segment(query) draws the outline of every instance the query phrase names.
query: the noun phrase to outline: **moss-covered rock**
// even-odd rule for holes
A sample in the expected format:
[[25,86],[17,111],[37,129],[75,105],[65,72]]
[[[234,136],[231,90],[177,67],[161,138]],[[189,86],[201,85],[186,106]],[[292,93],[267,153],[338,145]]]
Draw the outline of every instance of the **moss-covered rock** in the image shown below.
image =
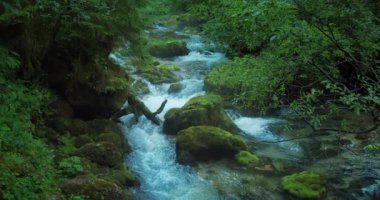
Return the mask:
[[240,130],[225,113],[223,109],[222,100],[219,96],[211,95],[201,96],[190,99],[181,109],[175,108],[170,110],[166,113],[165,117],[165,121],[163,127],[165,133],[170,134],[175,134],[179,131],[187,128],[192,126],[207,125],[218,127],[227,130],[231,132],[237,132]]
[[149,66],[145,67],[140,67],[138,70],[138,72],[141,76],[145,78],[150,82],[154,84],[171,83],[178,81],[178,77],[173,72],[173,70],[166,68],[160,67],[162,68],[158,68],[158,66]]
[[123,150],[115,144],[111,142],[101,142],[97,143],[90,143],[85,145],[78,150],[75,154],[81,157],[83,157],[93,162],[103,166],[114,167],[118,166],[123,163],[122,162],[123,154]]
[[127,200],[131,199],[125,191],[120,187],[116,184],[105,180],[85,175],[83,175],[67,181],[61,185],[61,189],[64,194],[68,196],[73,195],[83,196],[87,200],[113,200],[118,199],[123,200]]
[[114,144],[115,145],[125,153],[125,154],[130,152],[131,149],[128,143],[126,138],[121,134],[120,134],[113,132],[106,132],[108,133],[103,133],[99,135],[96,139],[97,142],[109,142]]
[[372,143],[374,144],[370,144],[364,147],[365,150],[369,152],[378,152],[379,154],[380,150],[380,143]]
[[303,171],[303,172],[290,175],[283,177],[281,183],[284,190],[295,196],[299,198],[306,199],[318,199],[322,197],[325,193],[326,191],[325,183],[321,175],[314,172],[307,171]]
[[124,187],[135,187],[140,185],[140,183],[136,176],[130,171],[125,167],[123,166],[121,169],[113,170],[106,174],[107,177],[111,180],[119,185],[119,186]]
[[247,146],[245,142],[240,138],[226,131],[216,127],[206,126],[194,126],[179,132],[176,142],[176,146],[177,158],[180,163],[190,163],[196,161],[202,161],[219,159],[224,158],[233,158],[234,155],[243,150],[247,150]]
[[182,83],[173,83],[175,84],[171,84],[168,90],[168,92],[169,94],[176,93],[180,92],[184,87]]
[[257,163],[259,160],[258,156],[253,154],[248,151],[242,150],[244,151],[241,151],[237,154],[235,155],[235,159],[239,164],[243,165],[247,165]]
[[187,55],[189,52],[184,41],[176,40],[169,40],[165,41],[159,40],[153,40],[150,45],[149,43],[148,50],[151,55],[156,57],[167,58],[184,55]]

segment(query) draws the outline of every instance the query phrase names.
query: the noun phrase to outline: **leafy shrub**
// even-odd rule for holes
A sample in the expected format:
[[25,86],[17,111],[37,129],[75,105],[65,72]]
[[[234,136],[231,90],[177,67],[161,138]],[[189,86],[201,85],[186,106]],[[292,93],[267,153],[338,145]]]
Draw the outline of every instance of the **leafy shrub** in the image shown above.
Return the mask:
[[79,174],[83,172],[83,169],[80,158],[76,156],[72,156],[72,157],[67,158],[60,161],[59,165],[59,169],[61,172],[61,173],[70,177],[72,177]]

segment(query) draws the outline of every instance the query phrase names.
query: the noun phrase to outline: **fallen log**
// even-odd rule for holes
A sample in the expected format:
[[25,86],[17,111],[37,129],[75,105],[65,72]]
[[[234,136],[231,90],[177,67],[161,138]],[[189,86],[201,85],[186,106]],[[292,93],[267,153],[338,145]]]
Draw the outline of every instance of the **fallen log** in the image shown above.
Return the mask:
[[160,107],[155,112],[151,112],[145,105],[142,101],[141,101],[134,95],[130,93],[129,93],[127,98],[128,106],[126,106],[122,108],[111,117],[112,120],[115,120],[126,114],[133,113],[135,116],[135,121],[137,124],[139,116],[143,115],[148,119],[154,123],[155,124],[160,126],[161,122],[157,116],[159,114],[163,111],[165,106],[167,102],[167,99],[162,102]]

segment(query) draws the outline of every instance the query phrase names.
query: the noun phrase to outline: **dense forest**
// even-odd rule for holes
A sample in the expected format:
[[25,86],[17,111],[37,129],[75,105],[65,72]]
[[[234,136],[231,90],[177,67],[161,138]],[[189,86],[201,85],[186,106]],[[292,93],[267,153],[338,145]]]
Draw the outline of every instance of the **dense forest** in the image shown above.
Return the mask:
[[374,0],[91,0],[0,0],[0,200],[49,199],[76,200],[91,199],[279,199],[380,199],[380,111],[380,1]]

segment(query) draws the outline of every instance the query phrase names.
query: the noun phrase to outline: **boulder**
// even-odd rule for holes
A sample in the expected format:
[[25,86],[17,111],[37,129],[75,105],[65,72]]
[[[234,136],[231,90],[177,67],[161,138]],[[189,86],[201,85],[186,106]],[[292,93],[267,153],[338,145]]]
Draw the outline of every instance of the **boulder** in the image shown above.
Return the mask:
[[216,127],[206,126],[194,126],[181,131],[180,131],[176,140],[176,146],[177,158],[180,163],[191,163],[196,161],[200,161],[215,160],[223,158],[233,158],[235,154],[243,150],[247,150],[247,146],[245,142],[240,138],[226,131]]
[[190,51],[187,49],[186,44],[184,41],[176,40],[171,40],[167,41],[155,40],[157,41],[153,41],[148,47],[148,50],[151,55],[155,57],[167,58],[184,55],[187,55]]
[[157,65],[159,66],[151,66],[141,67],[138,69],[138,73],[143,77],[153,84],[172,83],[178,81],[178,78],[176,74],[172,72],[176,70],[171,69],[173,68],[162,67],[162,65]]
[[176,93],[180,92],[184,87],[183,84],[178,82],[179,83],[175,83],[171,84],[168,90],[168,92],[169,94]]
[[163,128],[165,133],[170,134],[175,134],[179,131],[187,128],[193,126],[206,125],[218,127],[234,133],[240,131],[239,129],[225,113],[223,109],[222,101],[221,97],[214,95],[207,95],[203,96],[195,97],[191,99],[181,108],[175,108],[170,110],[166,113]]
[[89,143],[80,148],[75,154],[79,156],[87,159],[99,165],[104,166],[112,167],[116,167],[123,163],[122,161],[123,157],[123,149],[119,147],[115,144],[111,142],[100,142],[98,143]]
[[105,180],[86,175],[82,175],[67,181],[61,185],[61,189],[64,194],[68,196],[73,195],[82,196],[86,199],[93,200],[116,200],[114,199],[123,200],[127,200],[132,199],[124,191],[124,189],[120,187],[116,184]]

